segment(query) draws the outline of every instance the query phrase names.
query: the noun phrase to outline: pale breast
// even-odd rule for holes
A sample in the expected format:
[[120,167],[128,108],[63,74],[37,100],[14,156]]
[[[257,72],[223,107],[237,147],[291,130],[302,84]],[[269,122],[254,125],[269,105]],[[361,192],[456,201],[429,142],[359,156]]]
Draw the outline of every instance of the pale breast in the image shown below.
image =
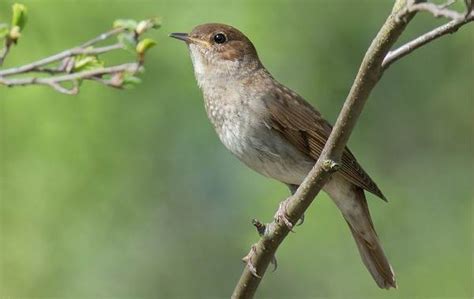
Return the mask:
[[[247,101],[240,98],[241,94],[237,94],[230,90],[227,90],[226,97],[215,97],[205,93],[205,100],[206,110],[209,118],[213,124],[221,141],[226,147],[230,151],[249,167],[262,174],[288,184],[300,184],[315,162],[307,157],[286,141],[282,139],[279,133],[266,124],[264,118],[258,110],[262,108],[255,105],[255,101]],[[237,105],[231,104],[236,101]]]

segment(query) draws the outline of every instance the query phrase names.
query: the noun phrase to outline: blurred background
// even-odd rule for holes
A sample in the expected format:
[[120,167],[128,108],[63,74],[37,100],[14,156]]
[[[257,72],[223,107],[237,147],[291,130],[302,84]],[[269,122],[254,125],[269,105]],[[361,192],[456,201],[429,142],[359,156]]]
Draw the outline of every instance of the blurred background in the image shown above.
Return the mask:
[[[169,32],[185,32],[204,22],[224,22],[240,28],[254,43],[263,62],[276,78],[305,97],[334,123],[366,49],[392,7],[392,0],[282,1],[83,1],[23,0],[29,9],[29,21],[18,46],[13,48],[5,67],[23,64],[76,45],[108,29],[116,18],[145,18],[158,15],[163,18],[163,28],[150,34],[160,43],[148,54],[143,83],[133,90],[118,91],[86,81],[77,97],[59,94],[46,87],[0,88],[0,298],[228,298],[243,269],[241,259],[258,238],[250,219],[270,221],[280,201],[289,194],[285,186],[250,171],[222,146],[205,115],[201,94],[196,85],[186,46],[167,37]],[[278,252],[279,270],[267,274],[258,293],[258,298],[472,298],[473,249],[473,131],[474,25],[422,48],[391,67],[372,94],[348,145],[390,200],[387,204],[371,195],[367,196],[377,230],[397,275],[399,290],[379,290],[363,265],[344,220],[325,194],[320,195],[307,213],[305,224],[287,239]],[[401,40],[406,41],[445,21],[421,13],[411,24]],[[9,20],[11,0],[0,2],[0,20]]]

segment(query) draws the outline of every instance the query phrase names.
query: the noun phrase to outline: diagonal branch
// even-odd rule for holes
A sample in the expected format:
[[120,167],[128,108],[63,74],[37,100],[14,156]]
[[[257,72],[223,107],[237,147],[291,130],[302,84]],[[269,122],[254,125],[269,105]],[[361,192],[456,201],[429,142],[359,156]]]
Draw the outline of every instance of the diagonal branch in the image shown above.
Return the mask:
[[[383,71],[381,66],[383,59],[405,28],[414,13],[410,13],[402,20],[397,17],[400,9],[404,7],[406,0],[397,0],[392,11],[372,43],[363,60],[352,87],[331,134],[317,162],[295,193],[289,200],[286,211],[287,216],[291,223],[295,224],[312,202],[315,197],[329,179],[332,173],[336,170],[342,155],[343,150],[367,99],[371,91],[381,77]],[[246,266],[231,298],[252,298],[265,272],[277,249],[289,232],[288,225],[274,221],[267,226],[265,234],[253,248],[253,253],[250,259],[251,267]],[[256,273],[252,272],[252,265]]]
[[[422,41],[415,39],[411,45],[404,46],[392,52],[389,51],[419,9],[411,9],[414,4],[414,0],[396,0],[391,13],[372,42],[365,55],[353,84],[339,115],[333,129],[317,162],[293,196],[288,199],[286,206],[286,216],[293,225],[300,219],[315,197],[330,178],[331,174],[337,171],[343,151],[353,129],[371,92],[389,65],[415,49],[447,33],[452,32],[468,22],[464,17],[455,20],[439,28],[439,33],[421,37]],[[289,227],[284,223],[275,220],[267,225],[264,233],[256,244],[252,245],[251,251],[244,259],[247,264],[232,294],[232,298],[252,298],[256,291],[269,265],[273,259],[276,251],[290,231]],[[448,8],[444,7],[435,7],[440,10]],[[409,52],[404,48],[410,48]]]

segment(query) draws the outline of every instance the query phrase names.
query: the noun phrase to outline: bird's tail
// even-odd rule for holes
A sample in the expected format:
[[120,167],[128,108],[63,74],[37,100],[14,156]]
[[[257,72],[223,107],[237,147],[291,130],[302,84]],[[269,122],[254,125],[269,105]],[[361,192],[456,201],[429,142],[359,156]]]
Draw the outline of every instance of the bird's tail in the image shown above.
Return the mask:
[[363,262],[379,287],[384,289],[397,288],[394,272],[386,257],[375,230],[371,218],[364,192],[361,188],[356,187],[354,191],[355,199],[352,205],[350,213],[341,209],[345,219],[347,222],[357,245],[361,257]]

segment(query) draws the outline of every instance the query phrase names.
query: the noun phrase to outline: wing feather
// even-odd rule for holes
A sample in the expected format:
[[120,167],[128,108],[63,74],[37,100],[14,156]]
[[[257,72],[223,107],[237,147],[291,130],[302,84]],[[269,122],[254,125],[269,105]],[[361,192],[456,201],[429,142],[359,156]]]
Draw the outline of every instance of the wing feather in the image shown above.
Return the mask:
[[[327,140],[332,130],[332,126],[323,118],[319,112],[315,109],[301,97],[292,91],[280,84],[271,89],[276,91],[262,97],[263,103],[269,111],[270,116],[268,121],[271,127],[280,133],[286,139],[302,152],[315,160],[318,159]],[[354,184],[376,195],[384,200],[387,200],[375,183],[361,167],[354,156],[346,146],[341,161],[342,165],[340,171],[345,178]]]

